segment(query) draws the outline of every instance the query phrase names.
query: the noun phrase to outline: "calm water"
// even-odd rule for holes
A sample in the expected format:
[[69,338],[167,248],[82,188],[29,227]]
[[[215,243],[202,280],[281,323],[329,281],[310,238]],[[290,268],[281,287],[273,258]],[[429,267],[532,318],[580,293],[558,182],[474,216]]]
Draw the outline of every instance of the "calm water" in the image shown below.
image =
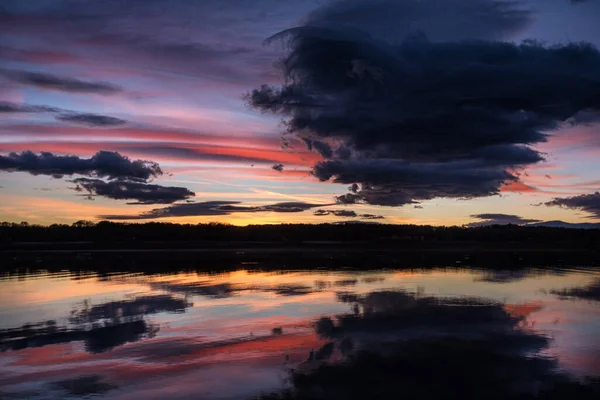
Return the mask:
[[349,271],[321,271],[307,270],[270,272],[245,270],[215,274],[181,273],[160,274],[41,272],[0,276],[0,397],[42,399],[96,396],[108,399],[244,399],[261,395],[283,393],[292,398],[379,398],[417,392],[424,398],[436,398],[438,390],[445,390],[443,398],[460,398],[466,391],[475,399],[484,392],[534,395],[560,382],[600,376],[600,271],[589,269],[495,271],[456,269]]

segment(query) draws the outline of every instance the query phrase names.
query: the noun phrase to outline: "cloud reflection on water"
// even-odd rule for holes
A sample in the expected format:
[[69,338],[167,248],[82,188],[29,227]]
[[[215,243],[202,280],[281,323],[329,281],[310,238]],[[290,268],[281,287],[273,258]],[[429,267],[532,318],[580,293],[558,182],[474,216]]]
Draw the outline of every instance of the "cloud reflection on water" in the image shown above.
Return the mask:
[[[272,393],[273,398],[335,398],[334,394],[357,399],[369,389],[373,399],[399,395],[399,384],[415,395],[431,396],[441,394],[427,387],[424,393],[416,390],[428,379],[458,395],[467,390],[504,394],[525,393],[560,384],[572,391],[571,380],[557,371],[567,367],[587,368],[585,374],[600,373],[586,353],[593,356],[594,342],[581,332],[600,323],[599,308],[551,295],[553,288],[593,285],[594,273],[573,271],[546,274],[536,270],[495,274],[489,271],[457,269],[428,270],[328,271],[240,271],[220,273],[109,274],[47,274],[0,281],[0,286],[12,294],[21,291],[24,301],[12,311],[0,295],[0,310],[8,321],[18,321],[15,310],[34,310],[41,305],[52,305],[52,322],[44,321],[1,331],[0,392],[11,397],[33,392],[51,398],[97,394],[109,399],[142,399],[153,396],[173,398],[250,398],[258,393]],[[56,283],[62,292],[29,302],[25,288],[48,287]],[[585,325],[575,316],[586,306]],[[90,301],[82,301],[81,294],[87,291]],[[468,387],[473,380],[487,385]],[[561,316],[566,313],[572,317],[574,324]],[[476,376],[470,382],[460,374]],[[561,324],[552,324],[555,318],[561,318]]]

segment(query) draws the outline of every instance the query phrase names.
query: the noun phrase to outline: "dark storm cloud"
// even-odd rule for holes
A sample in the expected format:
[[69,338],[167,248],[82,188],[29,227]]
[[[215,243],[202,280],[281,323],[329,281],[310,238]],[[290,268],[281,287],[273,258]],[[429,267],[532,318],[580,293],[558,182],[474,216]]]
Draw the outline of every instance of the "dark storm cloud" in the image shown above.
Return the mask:
[[533,21],[533,13],[523,7],[523,2],[510,0],[505,1],[473,0],[423,0],[419,1],[405,0],[378,0],[374,1],[356,0],[334,1],[329,2],[309,15],[308,24],[335,26],[351,26],[383,39],[392,41],[417,33],[425,34],[430,40],[447,42],[473,39],[486,40],[498,40],[510,38],[526,29]]
[[304,26],[284,31],[270,38],[270,42],[282,39],[290,48],[282,63],[284,83],[281,87],[262,86],[247,95],[249,104],[259,110],[283,116],[288,133],[316,139],[333,147],[328,157],[314,166],[313,174],[321,180],[353,185],[354,190],[338,198],[341,203],[367,203],[379,205],[402,205],[439,197],[454,198],[474,198],[499,194],[504,184],[519,181],[519,169],[543,161],[543,155],[530,146],[546,141],[549,132],[583,111],[600,109],[600,54],[593,46],[583,43],[549,46],[527,41],[520,44],[497,41],[523,29],[529,23],[532,14],[519,8],[520,2],[502,1],[398,1],[336,1],[313,13]]
[[250,213],[265,212],[288,213],[295,213],[304,211],[313,208],[326,206],[329,204],[313,204],[301,202],[285,202],[262,206],[242,206],[240,201],[208,201],[199,203],[187,203],[177,204],[163,208],[155,209],[135,215],[101,215],[96,218],[111,220],[134,220],[153,219],[173,217],[210,216],[229,215],[233,213]]
[[137,200],[137,202],[128,204],[168,204],[194,197],[195,193],[183,187],[170,187],[153,184],[149,184],[138,182],[134,182],[119,180],[108,181],[108,182],[98,179],[82,178],[78,178],[71,181],[77,185],[73,189],[79,192],[87,192],[91,196],[101,196],[118,200]]
[[[559,369],[557,360],[542,356],[552,345],[549,337],[523,327],[524,317],[511,315],[506,304],[475,298],[444,298],[387,291],[376,291],[365,295],[347,295],[343,300],[353,303],[351,313],[321,318],[314,322],[315,333],[323,340],[323,346],[307,354],[306,368],[292,368],[286,377],[292,386],[262,396],[258,399],[307,399],[322,400],[334,398],[363,399],[371,397],[375,390],[379,399],[407,398],[428,400],[451,397],[455,399],[492,397],[497,399],[534,398],[544,399],[559,398],[597,399],[598,382],[594,379],[576,379]],[[336,359],[328,361],[334,354]]]
[[65,391],[70,395],[76,397],[84,397],[104,394],[109,391],[118,388],[118,386],[112,383],[105,381],[103,377],[99,375],[84,375],[74,378],[69,378],[57,381],[51,383],[52,386]]
[[311,287],[299,284],[260,285],[248,285],[227,282],[221,283],[213,283],[208,281],[186,283],[178,282],[151,282],[150,285],[153,289],[168,291],[168,292],[182,294],[186,296],[194,295],[198,295],[216,298],[226,298],[235,296],[245,291],[257,291],[272,292],[282,296],[293,296],[309,294],[315,292]]
[[85,125],[95,127],[106,127],[124,125],[127,121],[117,118],[108,116],[86,113],[66,113],[66,114],[57,115],[56,119],[60,121],[73,123]]
[[334,155],[331,147],[328,143],[318,140],[311,138],[302,138],[306,145],[309,150],[313,150],[314,149],[325,158],[330,158]]
[[577,298],[585,300],[591,300],[600,301],[600,279],[597,279],[589,285],[584,287],[578,287],[559,290],[552,290],[551,293],[559,296],[565,298]]
[[52,90],[75,93],[113,94],[122,91],[120,87],[109,83],[96,81],[86,81],[44,73],[10,70],[0,70],[0,75],[14,82],[24,85],[36,87],[43,89]]
[[600,218],[600,192],[596,192],[594,193],[562,198],[555,198],[552,200],[543,204],[547,206],[556,206],[571,209],[584,211],[590,213],[592,218]]
[[164,174],[157,163],[146,160],[132,160],[116,152],[100,151],[88,159],[68,155],[62,156],[43,151],[39,155],[30,151],[25,151],[21,153],[11,153],[7,155],[0,155],[0,171],[13,172],[25,172],[35,175],[48,175],[58,178],[68,175],[78,174],[93,177],[129,180],[139,182],[144,182]]
[[504,214],[496,213],[487,213],[483,214],[477,214],[469,216],[473,218],[481,220],[480,221],[467,224],[468,227],[477,227],[495,225],[505,225],[510,224],[519,225],[523,225],[531,223],[541,222],[540,220],[523,218],[519,216],[515,215]]

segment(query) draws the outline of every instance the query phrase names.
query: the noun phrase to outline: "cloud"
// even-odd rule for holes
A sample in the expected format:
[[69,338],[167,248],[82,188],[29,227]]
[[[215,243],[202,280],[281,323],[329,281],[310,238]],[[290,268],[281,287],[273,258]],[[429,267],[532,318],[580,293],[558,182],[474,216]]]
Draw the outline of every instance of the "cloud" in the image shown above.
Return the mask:
[[194,197],[195,193],[183,187],[168,187],[159,185],[119,180],[115,180],[107,182],[98,179],[78,178],[71,181],[77,185],[73,189],[79,192],[88,192],[90,196],[101,196],[116,200],[131,199],[137,200],[137,202],[128,204],[168,204]]
[[595,380],[578,380],[567,374],[557,370],[558,361],[544,356],[551,344],[551,339],[547,336],[523,327],[524,316],[515,311],[536,311],[536,305],[528,304],[516,306],[479,298],[446,298],[389,291],[376,291],[363,295],[349,294],[337,299],[350,303],[353,312],[318,319],[313,325],[316,333],[323,341],[322,347],[307,354],[307,361],[290,370],[288,377],[292,387],[263,395],[260,399],[302,399],[307,398],[326,399],[330,398],[361,399],[368,397],[375,389],[380,399],[407,398],[434,399],[447,397],[449,392],[453,398],[485,398],[491,396],[504,399],[533,397],[550,399],[559,392],[567,397],[592,399],[597,397]]
[[283,164],[279,163],[278,164],[274,164],[272,167],[272,169],[279,172],[283,172],[284,166]]
[[325,210],[321,209],[317,210],[313,213],[316,216],[327,216],[329,215],[339,217],[353,218],[372,219],[370,220],[377,219],[383,219],[386,218],[380,215],[368,214],[359,214],[352,210]]
[[163,172],[157,163],[146,160],[132,160],[116,152],[100,151],[88,159],[70,155],[60,156],[47,152],[43,152],[38,155],[30,151],[25,151],[21,153],[11,153],[7,155],[0,155],[0,171],[11,172],[25,172],[35,175],[49,175],[57,178],[61,178],[66,175],[72,175],[77,174],[86,176],[113,179],[124,179],[139,182],[145,182],[152,178],[160,176]]
[[333,152],[331,146],[327,143],[316,139],[303,137],[302,139],[306,145],[309,150],[313,150],[313,148],[320,154],[325,158],[330,158],[333,156]]
[[459,1],[433,0],[412,1],[408,0],[380,0],[376,1],[354,0],[332,1],[311,13],[308,18],[307,24],[334,26],[351,26],[386,40],[393,41],[407,36],[421,33],[431,40],[444,42],[476,39],[483,40],[496,40],[509,39],[528,28],[533,21],[533,12],[523,7],[523,2],[508,0],[495,1],[483,0],[463,0]]
[[559,290],[552,290],[551,293],[560,296],[564,298],[577,298],[585,300],[591,300],[600,301],[600,279],[598,279],[593,282],[587,286],[583,287],[577,287]]
[[108,220],[138,220],[177,217],[209,216],[228,215],[235,213],[258,213],[263,212],[292,213],[301,212],[313,208],[326,206],[331,204],[315,204],[300,202],[284,202],[261,206],[242,206],[240,201],[208,201],[199,203],[187,203],[177,204],[163,208],[155,209],[135,215],[101,215],[96,218]]
[[146,296],[140,296],[130,300],[111,301],[90,306],[90,303],[84,303],[83,307],[73,309],[69,317],[69,323],[77,325],[106,320],[113,320],[121,318],[130,318],[165,312],[174,313],[178,313],[184,311],[193,304],[181,298],[175,297],[168,295],[150,295]]
[[85,301],[75,306],[64,319],[69,321],[69,326],[60,326],[54,320],[32,324],[27,324],[15,329],[0,330],[0,351],[17,350],[28,348],[42,347],[48,345],[84,341],[86,351],[93,353],[100,353],[129,342],[135,342],[153,335],[159,330],[158,326],[144,320],[146,315],[168,312],[173,313],[180,313],[194,304],[184,299],[167,295],[148,295],[126,300],[108,302],[92,305],[89,301]]
[[355,211],[351,210],[327,210],[319,209],[321,210],[316,210],[313,214],[316,216],[326,216],[330,215],[340,217],[357,217],[358,215]]
[[592,218],[600,219],[600,192],[596,192],[591,194],[584,194],[570,197],[560,198],[556,198],[543,204],[547,206],[556,206],[571,209],[583,211],[590,213]]
[[117,118],[108,116],[86,113],[69,113],[65,114],[57,115],[56,119],[60,121],[73,123],[85,125],[95,127],[103,127],[124,125],[127,121]]
[[52,382],[51,385],[65,391],[72,396],[81,397],[104,394],[109,391],[118,388],[118,386],[112,383],[105,381],[101,375],[83,375],[75,378],[68,378],[63,380]]
[[53,107],[34,105],[29,105],[6,102],[0,101],[0,113],[34,113],[57,112],[59,109]]
[[513,1],[383,1],[333,1],[312,14],[303,26],[280,32],[267,41],[273,42],[280,39],[289,45],[289,51],[282,61],[283,84],[279,87],[264,85],[247,94],[247,101],[254,109],[282,116],[289,135],[314,138],[332,147],[330,154],[321,152],[325,159],[314,164],[313,174],[320,180],[354,185],[355,190],[338,198],[339,202],[395,206],[436,198],[472,198],[496,195],[512,183],[520,183],[519,169],[544,161],[544,155],[532,147],[547,140],[550,131],[582,111],[600,109],[600,53],[593,46],[583,43],[549,46],[530,41],[516,43],[499,41],[521,31],[529,24],[532,14]]
[[532,219],[526,219],[516,215],[505,214],[495,213],[487,213],[483,214],[478,214],[472,215],[469,217],[481,220],[481,221],[470,223],[465,226],[472,227],[477,227],[495,225],[505,225],[509,224],[518,225],[525,225],[525,224],[541,222],[540,220]]
[[282,296],[289,296],[304,295],[316,292],[310,287],[305,285],[297,284],[259,285],[245,285],[226,282],[222,283],[213,283],[209,281],[201,281],[188,283],[182,282],[153,282],[149,285],[155,289],[188,296],[193,295],[200,295],[215,298],[226,298],[234,296],[246,291],[258,291],[273,292]]
[[20,84],[50,90],[75,93],[113,94],[122,91],[120,87],[109,83],[97,81],[85,81],[72,78],[63,77],[46,73],[31,72],[27,71],[7,70],[0,70],[0,75],[7,79]]
[[359,216],[360,218],[374,220],[385,219],[385,217],[380,215],[370,214],[360,214]]
[[80,113],[59,108],[47,106],[22,104],[7,102],[0,102],[0,114],[5,113],[54,113],[56,120],[64,122],[86,125],[92,127],[106,127],[122,125],[126,124],[127,121],[113,117],[88,113]]

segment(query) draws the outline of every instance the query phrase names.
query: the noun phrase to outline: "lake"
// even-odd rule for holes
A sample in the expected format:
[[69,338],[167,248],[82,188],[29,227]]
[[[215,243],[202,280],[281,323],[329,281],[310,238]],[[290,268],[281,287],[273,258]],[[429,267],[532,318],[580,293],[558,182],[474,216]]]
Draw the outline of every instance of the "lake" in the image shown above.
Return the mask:
[[58,399],[96,396],[105,399],[242,399],[457,398],[597,398],[600,372],[600,270],[584,267],[498,269],[445,267],[360,270],[327,268],[262,269],[254,263],[241,263],[238,268],[222,271],[202,272],[202,264],[186,269],[167,264],[151,272],[129,271],[112,266],[110,273],[67,269],[67,262],[64,269],[23,269],[0,273],[0,399]]

